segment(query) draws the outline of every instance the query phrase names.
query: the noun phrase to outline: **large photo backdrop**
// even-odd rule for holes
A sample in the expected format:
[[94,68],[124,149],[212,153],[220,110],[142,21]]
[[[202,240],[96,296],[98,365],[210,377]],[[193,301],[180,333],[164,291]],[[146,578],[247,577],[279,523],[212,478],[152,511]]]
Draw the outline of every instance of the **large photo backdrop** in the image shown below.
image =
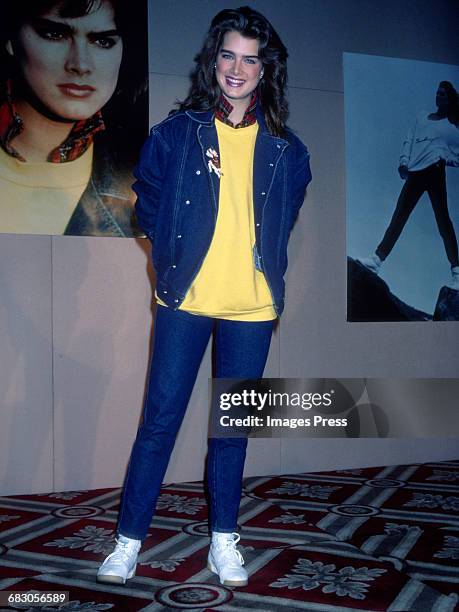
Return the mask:
[[[346,146],[347,254],[354,259],[371,257],[382,239],[390,221],[404,182],[397,171],[404,141],[421,114],[433,113],[437,110],[436,95],[440,82],[447,81],[459,88],[459,66],[412,60],[344,53],[345,134]],[[417,320],[427,320],[432,317],[441,288],[450,282],[450,266],[428,194],[424,193],[411,214],[396,244],[379,271],[379,278],[384,281],[395,298],[392,302],[393,310],[381,308],[379,316],[372,316],[371,304],[378,290],[380,305],[386,296],[376,279],[370,277],[363,290],[355,277],[365,273],[354,266],[350,267],[348,320],[395,320],[397,308],[400,313],[400,320],[409,320],[411,316]],[[449,213],[457,236],[459,232],[459,168],[446,166],[446,178]],[[366,305],[369,316],[365,317]]]
[[133,237],[142,235],[133,213],[132,169],[148,130],[148,57],[147,0],[132,0],[128,2],[110,2],[67,0],[56,2],[41,0],[31,3],[8,0],[2,6],[2,21],[0,30],[0,233]]

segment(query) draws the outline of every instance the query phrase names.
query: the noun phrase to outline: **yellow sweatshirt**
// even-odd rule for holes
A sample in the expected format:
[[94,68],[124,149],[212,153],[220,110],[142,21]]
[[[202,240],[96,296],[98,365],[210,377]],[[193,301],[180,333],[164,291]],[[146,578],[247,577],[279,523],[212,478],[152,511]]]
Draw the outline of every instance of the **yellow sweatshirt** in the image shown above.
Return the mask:
[[222,174],[220,181],[219,206],[215,230],[210,247],[202,265],[180,308],[193,314],[232,320],[251,321],[262,321],[276,318],[272,296],[263,272],[256,270],[253,259],[253,249],[255,242],[255,235],[253,205],[253,166],[255,142],[259,124],[237,129],[217,120],[216,124],[220,153],[220,163]]
[[9,155],[0,147],[0,233],[43,234],[56,235],[63,234],[70,218],[90,178],[92,166],[93,146],[91,145],[80,157],[73,161],[60,164],[45,162],[23,162]]

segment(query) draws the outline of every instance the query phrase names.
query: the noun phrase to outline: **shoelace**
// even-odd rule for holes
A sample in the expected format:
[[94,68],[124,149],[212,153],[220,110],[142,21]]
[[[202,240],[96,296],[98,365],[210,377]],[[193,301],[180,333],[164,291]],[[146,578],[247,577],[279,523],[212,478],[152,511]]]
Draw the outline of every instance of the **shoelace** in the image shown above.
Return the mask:
[[116,558],[120,558],[124,562],[128,562],[135,551],[135,544],[130,542],[122,542],[116,538],[117,545],[114,551],[109,556],[110,559]]
[[228,561],[234,561],[234,556],[235,554],[241,565],[244,565],[244,560],[242,555],[239,550],[235,547],[240,540],[240,535],[236,532],[231,533],[232,539],[227,539],[220,543],[223,550],[222,553]]

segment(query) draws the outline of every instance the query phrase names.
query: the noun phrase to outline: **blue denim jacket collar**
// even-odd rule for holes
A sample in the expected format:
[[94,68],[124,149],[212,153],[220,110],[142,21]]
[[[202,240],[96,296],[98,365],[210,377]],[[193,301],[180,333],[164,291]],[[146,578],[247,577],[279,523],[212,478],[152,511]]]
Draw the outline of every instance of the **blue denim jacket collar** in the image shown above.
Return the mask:
[[211,126],[214,120],[215,114],[213,110],[199,111],[188,110],[184,112],[192,120],[205,125]]
[[[190,119],[208,127],[212,127],[214,124],[215,116],[215,112],[212,110],[198,111],[188,110],[184,112]],[[260,134],[272,138],[277,141],[285,143],[287,145],[289,144],[287,140],[283,138],[275,136],[269,133],[266,124],[263,113],[259,104],[256,109],[257,122],[258,122]]]

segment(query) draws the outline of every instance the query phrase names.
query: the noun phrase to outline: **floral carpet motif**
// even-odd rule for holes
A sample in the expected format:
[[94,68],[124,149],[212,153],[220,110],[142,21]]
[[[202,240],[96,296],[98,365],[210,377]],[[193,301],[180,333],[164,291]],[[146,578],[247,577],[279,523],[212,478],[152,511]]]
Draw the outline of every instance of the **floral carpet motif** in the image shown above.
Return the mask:
[[247,588],[231,588],[220,585],[216,576],[206,568],[208,544],[207,509],[202,483],[171,484],[162,488],[155,517],[141,551],[135,577],[124,586],[98,584],[94,578],[101,560],[113,550],[120,490],[112,489],[0,497],[0,591],[69,591],[69,602],[56,607],[33,606],[17,603],[2,610],[141,611],[183,610],[275,612],[279,611],[342,612],[374,611],[407,612],[459,612],[459,460],[436,464],[408,465],[246,479],[239,517],[241,539],[239,547],[250,577]]

